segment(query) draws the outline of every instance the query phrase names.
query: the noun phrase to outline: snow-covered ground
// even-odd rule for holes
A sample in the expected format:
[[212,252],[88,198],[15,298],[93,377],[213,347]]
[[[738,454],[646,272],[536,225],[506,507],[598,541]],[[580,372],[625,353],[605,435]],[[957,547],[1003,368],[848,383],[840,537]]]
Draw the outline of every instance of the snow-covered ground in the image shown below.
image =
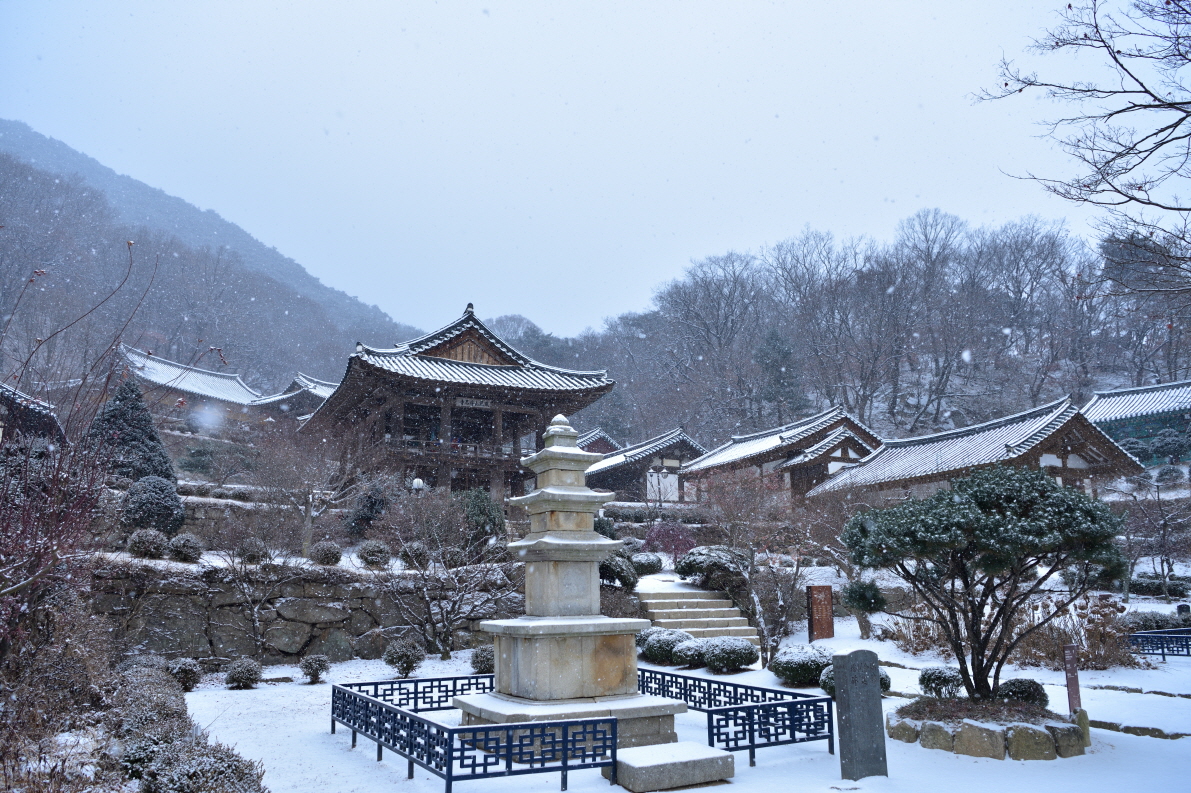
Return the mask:
[[[1191,767],[1191,739],[1163,740],[1093,729],[1093,745],[1086,756],[1049,762],[998,761],[950,754],[893,741],[887,742],[890,777],[841,782],[838,758],[827,754],[824,742],[759,750],[756,767],[749,768],[746,754],[738,754],[734,785],[757,793],[781,790],[829,791],[834,790],[918,793],[939,790],[962,790],[966,793],[1002,793],[1029,788],[1094,793],[1134,788],[1140,778],[1158,789],[1182,790]],[[249,691],[228,691],[217,676],[209,676],[186,698],[192,715],[217,740],[235,746],[241,754],[265,763],[265,782],[274,793],[349,793],[400,789],[416,793],[441,792],[442,781],[419,768],[413,781],[405,780],[406,762],[390,752],[377,764],[372,744],[364,741],[352,751],[348,734],[330,735],[330,687],[305,685],[296,667],[266,667],[266,678],[293,676],[294,683],[264,683]],[[1191,734],[1191,699],[1093,689],[1092,685],[1113,685],[1191,695],[1191,659],[1174,659],[1153,669],[1081,672],[1083,704],[1095,719]],[[881,659],[915,668],[940,663],[941,659],[903,654],[888,642],[860,641],[855,620],[836,620],[837,637],[821,643],[835,652],[864,648],[876,650]],[[460,792],[545,793],[558,790],[558,774],[544,774],[461,783]],[[330,682],[350,682],[389,678],[392,671],[381,662],[357,660],[334,665],[327,677]],[[1065,710],[1066,696],[1061,673],[1033,668],[1010,670],[1009,676],[1030,676],[1045,683],[1055,710]],[[446,663],[429,657],[416,674],[421,678],[469,674],[467,650]],[[704,714],[692,712],[676,718],[680,740],[706,741]],[[594,771],[572,773],[569,788],[576,791],[605,791],[609,785]],[[894,692],[917,692],[917,671],[889,667]],[[738,682],[777,687],[773,674],[755,668],[726,678]],[[889,711],[908,700],[891,696],[883,701]],[[437,714],[445,723],[458,722],[455,711]]]

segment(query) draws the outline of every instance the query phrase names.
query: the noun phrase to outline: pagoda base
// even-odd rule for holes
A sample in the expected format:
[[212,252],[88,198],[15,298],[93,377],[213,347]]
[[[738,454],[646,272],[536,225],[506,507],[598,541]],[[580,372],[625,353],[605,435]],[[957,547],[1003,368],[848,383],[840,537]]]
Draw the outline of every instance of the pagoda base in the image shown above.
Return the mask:
[[677,742],[673,716],[687,711],[686,703],[657,696],[636,694],[624,696],[547,701],[530,700],[496,693],[459,696],[454,698],[453,705],[462,710],[461,726],[612,717],[617,718],[618,749]]

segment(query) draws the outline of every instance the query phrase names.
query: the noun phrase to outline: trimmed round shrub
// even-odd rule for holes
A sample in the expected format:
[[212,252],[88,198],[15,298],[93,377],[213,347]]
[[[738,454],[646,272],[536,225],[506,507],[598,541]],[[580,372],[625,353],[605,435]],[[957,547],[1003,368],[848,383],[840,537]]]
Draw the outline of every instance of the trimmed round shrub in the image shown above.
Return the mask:
[[631,556],[644,551],[645,544],[643,540],[630,536],[621,540],[623,552]]
[[670,629],[664,629],[651,635],[645,643],[642,654],[643,659],[654,664],[667,665],[674,663],[672,654],[675,647],[683,642],[695,639],[692,635],[682,630]]
[[242,690],[253,688],[262,679],[262,669],[260,664],[252,658],[242,657],[232,662],[226,670],[225,681],[229,688]]
[[460,548],[452,546],[443,549],[440,555],[440,560],[444,567],[449,569],[453,569],[465,566],[469,561],[467,552]]
[[697,546],[678,558],[675,563],[675,572],[684,578],[696,578],[702,588],[717,590],[728,590],[743,583],[743,570],[747,570],[749,566],[748,554],[742,551],[732,549],[727,546]]
[[881,611],[886,607],[887,603],[886,599],[879,589],[876,583],[871,581],[853,581],[846,586],[841,594],[841,602],[848,608],[865,614],[869,614]]
[[782,649],[774,655],[768,667],[784,685],[795,687],[810,687],[818,685],[823,670],[832,663],[832,657],[829,652],[821,648],[810,646],[791,646]]
[[217,792],[256,793],[265,790],[261,783],[265,770],[261,763],[243,758],[231,748],[216,742],[210,743],[188,740],[179,740],[158,746],[154,759],[144,770],[139,790],[143,793],[213,793]]
[[201,679],[202,673],[201,667],[196,660],[188,658],[180,658],[169,662],[168,669],[169,673],[177,680],[183,691],[190,692],[197,686]]
[[653,553],[643,553],[632,554],[631,561],[633,566],[639,576],[651,575],[662,572],[663,566],[663,561],[660,555]]
[[365,567],[372,569],[378,569],[387,566],[392,558],[391,549],[387,544],[378,540],[368,540],[360,544],[357,550],[357,556]]
[[400,548],[398,556],[399,560],[407,567],[424,569],[429,565],[430,559],[430,554],[429,550],[424,543],[418,541],[414,541],[405,544]]
[[168,546],[169,540],[163,533],[154,529],[142,529],[132,533],[128,540],[127,545],[128,552],[133,556],[138,558],[159,559],[163,557]]
[[1049,698],[1042,685],[1033,679],[1023,678],[1019,678],[1002,681],[993,693],[995,699],[1028,703],[1044,708],[1049,705]]
[[1186,476],[1181,468],[1174,466],[1164,466],[1158,470],[1154,477],[1154,481],[1159,485],[1164,487],[1168,487],[1176,485],[1185,481]]
[[474,674],[493,674],[495,670],[495,658],[494,645],[488,644],[474,649],[471,656],[471,667]]
[[409,678],[426,657],[425,648],[411,639],[401,638],[390,643],[382,655],[382,660],[387,664],[395,669],[399,679]]
[[125,673],[131,670],[141,668],[162,671],[168,671],[169,663],[165,658],[159,655],[149,654],[144,655],[134,655],[120,662],[116,667],[117,673]]
[[[819,684],[822,690],[834,699],[836,695],[836,691],[833,665],[828,665],[823,671],[820,677]],[[879,667],[879,685],[882,693],[888,692],[891,687],[891,679],[887,672],[883,669]]]
[[251,537],[245,539],[241,542],[236,550],[236,556],[242,563],[252,565],[259,565],[265,562],[269,557],[269,551],[267,546],[263,541],[258,538]]
[[594,519],[594,531],[599,534],[610,539],[614,540],[618,539],[614,521],[610,518],[604,517],[598,517]]
[[121,504],[121,521],[125,526],[135,529],[155,529],[169,536],[174,534],[181,526],[186,513],[173,481],[159,476],[145,476],[132,484],[124,495]]
[[636,587],[639,578],[630,558],[617,551],[599,563],[598,571],[600,580],[609,583],[616,583],[626,590],[632,591]]
[[170,539],[168,547],[168,554],[171,560],[187,563],[196,563],[200,560],[205,549],[201,540],[195,535],[191,533],[181,533]]
[[339,564],[342,556],[341,548],[335,543],[331,541],[321,541],[311,546],[309,554],[309,558],[317,564],[325,566],[334,566]]
[[675,646],[671,654],[672,660],[675,664],[691,668],[699,668],[706,665],[704,654],[707,640],[698,638],[683,642]]
[[707,639],[703,654],[705,664],[710,671],[718,674],[735,671],[751,665],[759,659],[759,651],[752,643],[745,639],[737,636],[724,636]]
[[643,648],[650,637],[655,634],[666,629],[659,627],[652,626],[648,627],[636,634],[635,641],[637,648]]
[[331,667],[331,663],[326,655],[318,654],[305,656],[299,663],[299,670],[307,677],[309,684],[316,684],[320,682],[322,675],[329,671]]
[[962,676],[958,669],[950,667],[937,666],[922,668],[918,680],[920,689],[927,696],[939,699],[953,699],[958,697],[965,689]]
[[1148,460],[1152,455],[1149,444],[1140,439],[1129,437],[1116,442],[1119,447],[1143,462]]

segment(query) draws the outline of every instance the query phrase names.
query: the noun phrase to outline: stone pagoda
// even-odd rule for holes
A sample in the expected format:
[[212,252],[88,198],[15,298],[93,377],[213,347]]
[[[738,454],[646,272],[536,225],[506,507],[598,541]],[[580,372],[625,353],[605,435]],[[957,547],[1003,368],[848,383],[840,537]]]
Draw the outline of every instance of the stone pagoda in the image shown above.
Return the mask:
[[463,725],[606,717],[618,717],[619,746],[628,747],[675,742],[674,715],[686,711],[684,702],[638,693],[635,634],[649,626],[649,620],[601,616],[598,564],[622,544],[594,532],[594,515],[611,494],[600,494],[585,486],[584,471],[603,456],[577,448],[577,432],[558,414],[544,433],[544,449],[521,462],[536,474],[536,491],[510,501],[528,509],[531,530],[524,539],[510,544],[509,550],[525,562],[525,615],[520,618],[482,622],[481,628],[495,636],[495,692],[457,697],[454,702],[463,712]]

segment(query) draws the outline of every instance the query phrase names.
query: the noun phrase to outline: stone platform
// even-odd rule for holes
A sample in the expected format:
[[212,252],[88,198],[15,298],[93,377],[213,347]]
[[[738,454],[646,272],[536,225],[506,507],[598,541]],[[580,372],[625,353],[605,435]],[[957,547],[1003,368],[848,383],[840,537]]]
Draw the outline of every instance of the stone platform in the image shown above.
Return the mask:
[[688,710],[684,702],[650,695],[635,695],[611,697],[598,697],[542,702],[495,693],[456,696],[453,701],[454,706],[462,710],[461,726],[611,717],[618,718],[618,749],[673,743],[677,741],[674,725],[674,715]]
[[[645,793],[725,780],[734,776],[734,758],[730,752],[693,742],[679,742],[667,746],[654,748],[646,747],[618,751],[617,764],[617,784],[635,793]],[[610,778],[610,769],[602,768],[604,778]]]

